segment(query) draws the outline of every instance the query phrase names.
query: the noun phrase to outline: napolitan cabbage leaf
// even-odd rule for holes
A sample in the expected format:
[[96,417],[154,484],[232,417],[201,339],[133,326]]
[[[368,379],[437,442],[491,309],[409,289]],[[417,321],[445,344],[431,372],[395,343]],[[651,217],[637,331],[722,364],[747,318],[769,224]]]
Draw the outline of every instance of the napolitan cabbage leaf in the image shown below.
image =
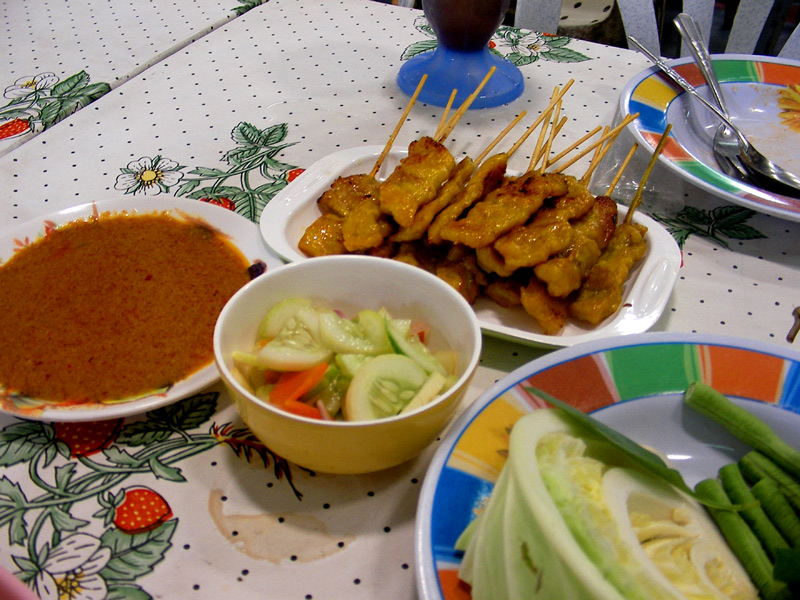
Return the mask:
[[670,467],[656,454],[648,450],[626,436],[602,423],[589,415],[537,388],[527,387],[526,390],[542,399],[552,406],[566,415],[575,423],[588,429],[607,441],[649,472],[677,488],[702,504],[709,507],[722,510],[741,510],[748,506],[742,505],[722,506],[700,497],[686,483],[679,471]]

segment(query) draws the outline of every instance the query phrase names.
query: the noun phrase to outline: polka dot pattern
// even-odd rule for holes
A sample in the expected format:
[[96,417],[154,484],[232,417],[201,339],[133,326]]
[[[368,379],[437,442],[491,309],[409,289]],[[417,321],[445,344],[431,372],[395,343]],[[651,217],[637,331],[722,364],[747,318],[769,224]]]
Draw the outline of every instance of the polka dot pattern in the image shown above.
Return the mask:
[[[104,198],[127,198],[114,184],[121,168],[143,156],[168,158],[189,170],[231,168],[229,152],[238,146],[231,133],[243,122],[262,130],[285,123],[288,137],[276,160],[302,168],[341,148],[384,143],[409,101],[394,82],[405,49],[426,37],[413,26],[421,12],[366,0],[270,0],[156,62],[84,109],[0,157],[0,216],[7,227],[74,205]],[[415,594],[414,528],[417,502],[434,446],[409,464],[370,476],[334,477],[294,469],[292,483],[303,493],[300,501],[285,480],[276,476],[273,464],[249,463],[221,445],[179,464],[184,483],[142,478],[136,484],[152,488],[167,501],[177,525],[164,559],[141,583],[151,596],[170,598],[303,598],[307,600],[393,598],[412,598]],[[679,281],[655,330],[730,334],[783,344],[800,291],[800,259],[795,251],[800,225],[753,213],[745,221],[763,236],[747,239],[716,238],[697,228],[685,240]],[[616,117],[618,95],[629,79],[650,65],[635,52],[572,40],[568,46],[589,59],[566,64],[542,59],[522,67],[526,88],[522,97],[509,106],[467,112],[447,142],[455,155],[477,155],[522,110],[530,123],[546,104],[554,87],[575,79],[561,110],[569,120],[552,146],[557,150]],[[688,206],[707,213],[725,204],[662,171],[651,181],[660,183],[640,210],[673,218]],[[506,373],[545,353],[541,350],[487,337],[481,365],[466,397],[472,400]],[[398,146],[436,131],[443,110],[417,103],[397,138]],[[214,422],[242,424],[219,385],[211,389],[221,396]],[[81,38],[72,41],[70,53],[84,57],[78,67],[64,65],[64,72],[96,68]],[[6,21],[23,31],[34,29],[8,0],[0,9]],[[520,170],[528,165],[532,143],[527,143],[512,158],[511,169]],[[176,2],[166,21],[176,27],[188,5]],[[112,49],[104,36],[107,52],[130,56],[132,40]],[[42,50],[33,69],[57,69]],[[131,13],[125,13],[132,28],[145,36],[147,28]],[[8,552],[0,552],[3,567],[14,569]],[[14,45],[14,70],[25,54]],[[581,174],[588,162],[580,161],[569,172]],[[81,17],[88,30],[95,26],[87,13]],[[42,0],[56,14],[56,2]],[[124,10],[144,10],[141,2]],[[261,547],[256,540],[278,540]],[[26,475],[7,470],[17,480]]]

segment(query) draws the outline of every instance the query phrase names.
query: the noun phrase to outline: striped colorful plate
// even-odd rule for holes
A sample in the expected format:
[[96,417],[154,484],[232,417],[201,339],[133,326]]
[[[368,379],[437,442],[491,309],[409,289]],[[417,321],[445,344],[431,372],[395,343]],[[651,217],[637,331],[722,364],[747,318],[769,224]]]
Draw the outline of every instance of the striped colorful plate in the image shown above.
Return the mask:
[[[658,69],[654,67],[641,73],[627,84],[620,97],[620,111],[622,115],[640,113],[639,117],[629,127],[636,141],[645,148],[654,148],[669,122],[674,128],[660,158],[661,162],[684,179],[715,195],[751,209],[794,221],[800,221],[800,199],[766,191],[725,175],[719,168],[713,154],[712,141],[720,121],[696,100],[673,83]],[[735,121],[759,150],[789,171],[800,172],[800,155],[796,150],[800,145],[800,62],[767,57],[757,57],[746,55],[718,55],[713,61],[729,110]],[[691,57],[667,62],[709,100],[708,87]]]
[[456,421],[434,457],[422,488],[416,523],[416,565],[419,597],[424,600],[469,600],[469,588],[457,578],[461,555],[453,548],[456,539],[487,500],[506,458],[509,430],[520,417],[544,406],[524,388],[534,386],[578,407],[639,442],[663,452],[680,471],[689,485],[716,474],[719,467],[735,460],[746,451],[743,445],[720,427],[682,405],[682,394],[690,383],[700,379],[742,404],[769,424],[786,440],[796,445],[800,439],[800,351],[729,337],[646,332],[621,339],[591,342],[553,352],[514,371],[487,391]]

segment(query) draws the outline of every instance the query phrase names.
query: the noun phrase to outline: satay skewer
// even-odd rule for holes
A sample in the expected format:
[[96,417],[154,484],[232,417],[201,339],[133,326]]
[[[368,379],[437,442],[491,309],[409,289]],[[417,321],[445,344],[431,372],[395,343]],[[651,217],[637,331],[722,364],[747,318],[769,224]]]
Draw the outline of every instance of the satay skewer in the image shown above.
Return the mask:
[[560,173],[593,150],[599,145],[604,143],[608,140],[614,138],[614,140],[627,125],[638,117],[640,113],[634,113],[634,114],[626,116],[619,125],[610,130],[593,143],[571,159],[566,163],[560,166],[555,172]]
[[573,151],[582,144],[602,130],[602,126],[598,126],[576,141],[572,143],[566,148],[557,155],[550,160],[551,165],[556,163],[569,153]]
[[560,91],[558,86],[555,87],[549,104],[542,111],[535,121],[529,126],[525,132],[517,141],[508,152],[509,155],[513,154],[528,138],[535,130],[550,114],[558,101],[560,101],[569,89],[574,84],[574,79],[570,79]]
[[433,137],[434,139],[438,139],[442,132],[447,120],[447,118],[452,107],[454,101],[457,94],[457,89],[454,88],[452,91],[443,113],[436,131]]
[[628,165],[629,164],[638,148],[638,143],[634,143],[614,176],[607,189],[605,195],[610,197]]
[[[597,147],[588,167],[586,171],[580,180],[583,185],[588,186],[592,175],[612,146],[614,140],[610,140],[605,144]],[[608,132],[609,128],[606,126],[604,133]]]
[[455,114],[450,118],[445,127],[438,137],[434,138],[440,143],[443,143],[446,138],[447,138],[463,115],[478,96],[480,92],[492,76],[496,70],[496,67],[492,66],[483,79],[472,93],[465,100],[457,110]]
[[423,74],[418,84],[416,89],[394,129],[382,152],[379,156],[369,175],[372,177],[376,176],[386,156],[390,150],[400,130],[404,124],[407,117],[415,103],[427,79],[427,74]]
[[519,122],[527,113],[523,110],[515,119],[511,121],[485,149],[478,155],[474,161],[476,165],[481,163],[486,157],[497,145]]
[[629,223],[635,210],[637,209],[641,201],[645,185],[668,138],[672,125],[668,124],[659,141],[644,172],[641,180],[635,193],[623,222]]

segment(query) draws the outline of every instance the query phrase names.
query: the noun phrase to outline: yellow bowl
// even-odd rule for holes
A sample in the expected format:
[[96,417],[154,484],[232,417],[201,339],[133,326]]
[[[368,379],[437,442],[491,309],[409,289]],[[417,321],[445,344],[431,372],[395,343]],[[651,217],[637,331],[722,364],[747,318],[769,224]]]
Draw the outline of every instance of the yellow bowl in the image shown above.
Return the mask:
[[[286,265],[270,271],[247,284],[232,297],[220,313],[214,333],[214,348],[216,364],[244,422],[259,439],[275,453],[305,468],[324,473],[353,474],[378,471],[404,462],[416,456],[434,440],[450,421],[477,367],[481,350],[481,333],[473,309],[450,285],[422,269],[389,259],[361,256],[342,255],[316,258]],[[232,357],[234,350],[250,351],[257,337],[258,325],[271,306],[288,297],[305,297],[352,315],[361,309],[387,308],[394,317],[425,321],[432,326],[429,344],[432,350],[454,350],[457,354],[457,383],[444,394],[431,403],[406,414],[379,420],[354,422],[322,421],[293,415],[257,398],[237,376]]]

